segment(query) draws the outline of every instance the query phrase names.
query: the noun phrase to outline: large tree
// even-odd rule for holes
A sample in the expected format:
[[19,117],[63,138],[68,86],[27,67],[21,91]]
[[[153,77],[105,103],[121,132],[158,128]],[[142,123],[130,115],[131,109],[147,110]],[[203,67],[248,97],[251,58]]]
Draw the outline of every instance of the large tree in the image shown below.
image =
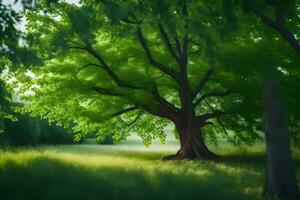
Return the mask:
[[[239,96],[237,82],[241,77],[235,77],[218,62],[216,51],[219,45],[227,36],[224,27],[233,25],[229,20],[231,16],[227,13],[221,13],[222,17],[211,15],[212,8],[221,10],[227,4],[190,1],[159,1],[98,1],[85,1],[79,6],[65,4],[28,16],[28,28],[32,43],[45,61],[45,66],[38,69],[32,69],[35,73],[35,95],[30,99],[31,103],[28,110],[61,123],[72,121],[76,123],[75,129],[89,131],[93,129],[102,128],[102,135],[114,130],[118,133],[114,137],[123,138],[131,132],[138,132],[147,142],[155,137],[164,137],[161,130],[166,123],[165,119],[174,123],[180,139],[180,149],[175,155],[166,157],[166,159],[179,159],[183,158],[196,159],[209,159],[214,157],[213,153],[208,149],[204,142],[204,126],[212,125],[234,142],[241,140],[250,142],[260,137],[253,126],[259,124],[257,119],[249,117],[253,113],[245,112],[248,120],[238,115],[237,108],[241,105],[245,105],[252,99]],[[225,130],[225,126],[235,128],[237,135]],[[211,129],[205,134],[212,138]],[[228,78],[227,84],[221,83]]]
[[[270,65],[283,66],[288,65],[292,66],[297,65],[297,60],[282,48],[275,48],[271,51],[265,51],[264,45],[268,43],[268,36],[260,34],[258,25],[246,27],[244,21],[240,22],[241,28],[237,29],[237,21],[228,2],[166,1],[99,1],[85,1],[80,5],[62,4],[56,7],[28,15],[28,28],[31,45],[38,50],[39,54],[44,60],[44,66],[40,68],[32,67],[35,76],[22,77],[25,91],[31,89],[36,92],[27,99],[30,103],[27,110],[62,124],[68,124],[72,122],[76,131],[92,132],[99,129],[101,135],[114,133],[114,139],[122,139],[132,132],[137,132],[147,144],[156,136],[164,139],[163,128],[167,122],[173,122],[179,135],[181,147],[176,155],[166,157],[167,159],[190,158],[206,159],[214,157],[204,143],[205,138],[215,139],[216,134],[225,136],[230,142],[237,143],[241,141],[250,143],[260,138],[262,101],[260,89],[262,82],[262,68]],[[287,59],[281,59],[277,56],[286,52]],[[243,20],[254,20],[239,13]],[[282,76],[282,80],[288,80],[291,76]]]

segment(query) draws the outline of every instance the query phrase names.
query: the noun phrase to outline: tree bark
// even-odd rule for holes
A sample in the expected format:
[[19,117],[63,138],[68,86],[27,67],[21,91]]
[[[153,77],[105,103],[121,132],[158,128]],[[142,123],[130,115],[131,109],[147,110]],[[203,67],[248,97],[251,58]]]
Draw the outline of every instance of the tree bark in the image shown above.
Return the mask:
[[265,184],[263,194],[265,197],[272,196],[276,196],[281,199],[290,200],[294,200],[299,199],[299,192],[289,147],[289,142],[288,127],[284,111],[283,104],[282,104],[278,87],[274,78],[269,78],[266,82],[264,86],[263,92],[264,102],[264,118],[267,150],[266,154],[267,164],[267,169],[265,180]]
[[212,152],[211,152],[205,144],[201,130],[201,123],[194,119],[190,120],[188,119],[184,119],[182,123],[176,123],[175,125],[179,135],[180,143],[180,148],[178,152],[174,155],[164,157],[163,160],[172,160],[189,159],[193,160],[195,159],[204,160],[213,159],[217,156]]

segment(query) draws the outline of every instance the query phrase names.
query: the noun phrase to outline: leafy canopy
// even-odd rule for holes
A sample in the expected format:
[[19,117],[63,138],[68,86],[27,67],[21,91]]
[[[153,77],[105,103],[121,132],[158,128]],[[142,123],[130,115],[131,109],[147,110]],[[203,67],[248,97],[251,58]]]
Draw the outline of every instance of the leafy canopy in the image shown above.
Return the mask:
[[[241,10],[232,12],[233,3],[229,1],[185,1],[156,0],[152,1],[106,1],[82,1],[80,5],[62,3],[50,8],[45,8],[41,6],[39,10],[27,16],[28,22],[27,26],[29,42],[43,60],[43,65],[39,67],[33,66],[31,70],[35,76],[25,76],[22,69],[18,70],[19,80],[23,83],[21,92],[32,90],[24,99],[30,102],[26,110],[65,126],[70,126],[80,134],[97,131],[100,136],[113,135],[115,140],[122,140],[131,133],[136,132],[144,139],[145,144],[150,144],[152,139],[158,137],[164,140],[165,136],[163,129],[172,119],[171,115],[163,115],[166,108],[169,114],[184,107],[181,94],[182,85],[178,84],[177,75],[182,70],[178,56],[172,47],[184,50],[185,36],[189,36],[189,43],[186,47],[188,88],[194,96],[195,111],[197,116],[213,114],[206,124],[214,124],[214,128],[205,128],[206,134],[210,139],[215,140],[217,135],[224,136],[230,141],[236,143],[242,142],[251,143],[260,137],[261,125],[261,101],[260,88],[266,68],[276,66],[283,81],[292,78],[284,72],[294,70],[300,61],[286,44],[271,31],[261,27],[257,18],[245,16]],[[289,87],[284,90],[290,94],[294,90]],[[265,45],[272,47],[269,51],[265,51]],[[288,102],[293,106],[296,98]],[[227,113],[220,116],[215,113]],[[295,112],[293,119],[298,117]],[[285,55],[286,59],[280,57]],[[204,86],[200,87],[204,81]]]

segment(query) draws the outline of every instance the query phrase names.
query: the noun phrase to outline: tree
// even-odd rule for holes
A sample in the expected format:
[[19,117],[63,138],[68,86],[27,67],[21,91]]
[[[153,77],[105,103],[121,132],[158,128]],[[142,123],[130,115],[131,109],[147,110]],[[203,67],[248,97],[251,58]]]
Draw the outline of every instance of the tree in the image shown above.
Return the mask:
[[[3,132],[5,128],[5,121],[10,120],[15,121],[18,119],[13,115],[16,114],[12,111],[11,104],[11,94],[7,90],[6,80],[4,80],[2,74],[8,67],[11,70],[16,70],[21,65],[25,66],[34,65],[41,65],[41,60],[36,57],[34,52],[29,48],[27,42],[26,44],[27,39],[22,31],[17,28],[24,18],[25,13],[33,10],[36,6],[40,5],[40,1],[34,1],[30,0],[22,1],[16,0],[13,2],[4,2],[0,1],[0,71],[1,75],[0,80],[0,132]],[[43,7],[47,8],[57,3],[57,0],[43,0]],[[19,4],[14,8],[13,4]]]
[[[265,81],[263,88],[264,108],[264,120],[267,148],[267,170],[263,195],[275,195],[283,199],[299,199],[299,191],[293,166],[289,148],[289,140],[288,125],[281,97],[277,79],[277,71],[279,66],[274,65],[266,70]],[[268,0],[251,2],[247,0],[238,1],[246,12],[254,13],[261,21],[262,23],[271,28],[276,32],[279,33],[282,38],[289,43],[296,53],[296,59],[299,59],[300,51],[300,43],[297,38],[299,34],[299,1],[287,0],[289,1],[277,0]],[[270,38],[279,40],[277,36],[271,33],[269,37]],[[291,70],[288,67],[287,70]],[[289,73],[288,76],[292,76]]]
[[[288,129],[293,137],[297,136],[297,131],[299,128],[298,118],[299,112],[299,107],[296,99],[299,99],[299,95],[294,95],[298,88],[295,84],[294,76],[298,75],[299,57],[295,54],[293,49],[289,48],[285,41],[281,40],[274,41],[261,37],[260,41],[253,43],[247,41],[236,44],[232,48],[228,47],[225,48],[224,61],[232,64],[230,70],[237,70],[243,66],[239,73],[247,80],[244,84],[248,84],[253,85],[252,80],[258,83],[256,90],[260,91],[263,87],[262,96],[257,96],[258,103],[261,103],[261,108],[264,112],[264,125],[263,129],[266,135],[267,151],[267,169],[265,187],[265,194],[266,196],[275,194],[281,198],[298,199],[294,192],[297,191],[296,180],[292,165],[292,160],[290,156],[289,145],[289,138]],[[271,77],[266,80],[265,78],[269,73],[269,69],[276,78]],[[265,51],[264,48],[267,44],[270,47],[270,51]],[[259,83],[254,77],[259,76]],[[285,95],[280,95],[279,90]],[[250,108],[253,108],[253,105],[249,104]],[[236,64],[231,60],[234,59]],[[279,57],[276,55],[282,55]]]
[[[156,137],[164,138],[163,128],[167,122],[173,122],[179,135],[181,147],[176,155],[166,157],[166,159],[175,159],[190,158],[207,159],[215,156],[205,145],[205,138],[214,140],[221,135],[234,143],[244,142],[249,144],[260,138],[261,127],[262,101],[260,90],[263,79],[261,75],[266,62],[270,65],[283,66],[297,65],[297,59],[283,51],[281,47],[269,52],[265,50],[264,45],[269,42],[265,34],[259,43],[249,27],[242,26],[237,31],[236,20],[231,11],[227,12],[227,2],[166,1],[126,1],[126,3],[119,1],[84,1],[80,6],[63,4],[43,12],[28,15],[28,28],[31,45],[38,51],[39,56],[45,60],[44,66],[30,69],[35,73],[35,77],[24,77],[24,73],[19,72],[24,86],[23,92],[30,89],[36,93],[27,97],[29,104],[26,110],[61,124],[75,123],[75,132],[92,132],[100,130],[99,134],[103,136],[113,134],[114,139],[123,139],[132,132],[137,132],[147,145]],[[282,60],[277,56],[283,53],[287,55],[287,60]],[[247,22],[252,20],[239,13]],[[281,77],[284,81],[290,77]],[[295,120],[300,119],[296,115]]]
[[299,196],[299,192],[297,184],[296,176],[293,167],[292,160],[289,147],[288,126],[285,117],[280,95],[276,86],[276,83],[272,83],[273,79],[267,81],[264,88],[264,93],[265,121],[266,138],[267,146],[267,171],[264,189],[264,196],[272,195],[276,195],[283,199],[292,199],[296,200]]
[[[125,1],[102,1],[98,2],[88,1],[79,6],[63,4],[42,14],[39,13],[28,15],[28,24],[32,45],[38,50],[39,54],[45,61],[44,67],[34,70],[37,76],[33,79],[28,77],[29,86],[38,85],[34,90],[35,94],[27,99],[31,102],[27,109],[32,112],[63,124],[70,121],[76,122],[76,131],[92,132],[98,129],[102,129],[101,134],[109,134],[113,131],[118,133],[113,137],[124,138],[131,132],[138,132],[147,144],[155,137],[160,137],[164,140],[163,129],[167,120],[173,122],[178,132],[181,146],[176,155],[166,157],[166,159],[210,159],[215,157],[205,144],[204,127],[210,125],[216,127],[217,131],[234,140],[226,129],[230,130],[230,126],[238,127],[240,137],[234,137],[238,140],[243,140],[249,143],[260,137],[257,131],[253,129],[253,124],[258,124],[256,120],[245,120],[237,114],[237,107],[249,100],[238,95],[236,81],[240,79],[235,77],[217,62],[216,51],[228,21],[226,15],[218,21],[210,12],[210,8],[204,3],[199,3],[192,1],[169,1]],[[230,78],[229,87],[221,83],[226,77]],[[230,106],[223,102],[232,102],[236,104]],[[223,5],[216,4],[215,8],[219,8]],[[250,128],[249,134],[244,130]],[[199,8],[204,12],[199,14]],[[220,30],[215,30],[214,24]]]
[[18,120],[17,121],[5,120],[5,133],[0,135],[0,146],[20,146],[27,145],[50,144],[70,144],[74,143],[74,135],[71,131],[55,126],[49,124],[47,120],[42,120],[37,118],[33,118],[27,115],[22,115],[18,113],[14,113]]
[[[19,23],[21,23],[22,18],[24,11],[32,9],[37,2],[29,0],[20,2],[21,11],[17,11],[13,8],[11,4],[0,2],[0,72],[2,73],[8,65],[13,66],[17,66],[21,63],[26,64],[30,63],[37,64],[41,62],[37,58],[32,51],[29,50],[24,42],[25,40],[24,35],[21,31],[16,28]],[[0,79],[0,131],[3,132],[5,128],[5,120],[9,119],[15,122],[16,118],[13,114],[12,110],[10,106],[11,102],[11,96],[8,92],[2,75]],[[15,4],[20,1],[16,0]],[[22,45],[20,41],[24,41]]]
[[[11,6],[4,5],[1,0],[0,5],[0,64],[1,62],[0,71],[2,72],[7,64],[7,60],[5,58],[9,57],[9,58],[13,57],[14,51],[18,45],[18,39],[20,36],[20,32],[16,29],[15,25],[20,21],[21,15],[12,9]],[[11,112],[10,105],[10,96],[6,90],[5,85],[1,77],[0,82],[0,131],[3,132],[5,127],[4,120],[7,119],[14,119],[14,118]]]

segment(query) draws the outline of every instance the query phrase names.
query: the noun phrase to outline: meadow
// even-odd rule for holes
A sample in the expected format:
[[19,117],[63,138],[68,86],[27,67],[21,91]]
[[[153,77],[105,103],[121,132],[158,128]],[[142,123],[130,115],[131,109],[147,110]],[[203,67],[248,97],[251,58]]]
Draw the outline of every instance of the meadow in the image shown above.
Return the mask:
[[[129,138],[127,142],[116,145],[99,145],[91,143],[72,145],[64,145],[42,146],[26,148],[19,148],[2,150],[0,154],[0,200],[33,200],[37,199],[41,200],[80,199],[88,200],[103,199],[162,199],[166,200],[185,199],[205,199],[209,200],[220,199],[226,200],[233,199],[241,200],[246,199],[253,200],[261,198],[265,164],[263,155],[264,149],[263,145],[256,145],[252,147],[234,147],[224,144],[217,147],[210,147],[216,152],[224,157],[217,161],[173,161],[165,162],[161,161],[162,156],[176,152],[179,144],[174,140],[169,140],[167,144],[162,145],[156,142],[147,149],[137,138]],[[294,150],[295,163],[298,181],[300,179],[300,159]]]

